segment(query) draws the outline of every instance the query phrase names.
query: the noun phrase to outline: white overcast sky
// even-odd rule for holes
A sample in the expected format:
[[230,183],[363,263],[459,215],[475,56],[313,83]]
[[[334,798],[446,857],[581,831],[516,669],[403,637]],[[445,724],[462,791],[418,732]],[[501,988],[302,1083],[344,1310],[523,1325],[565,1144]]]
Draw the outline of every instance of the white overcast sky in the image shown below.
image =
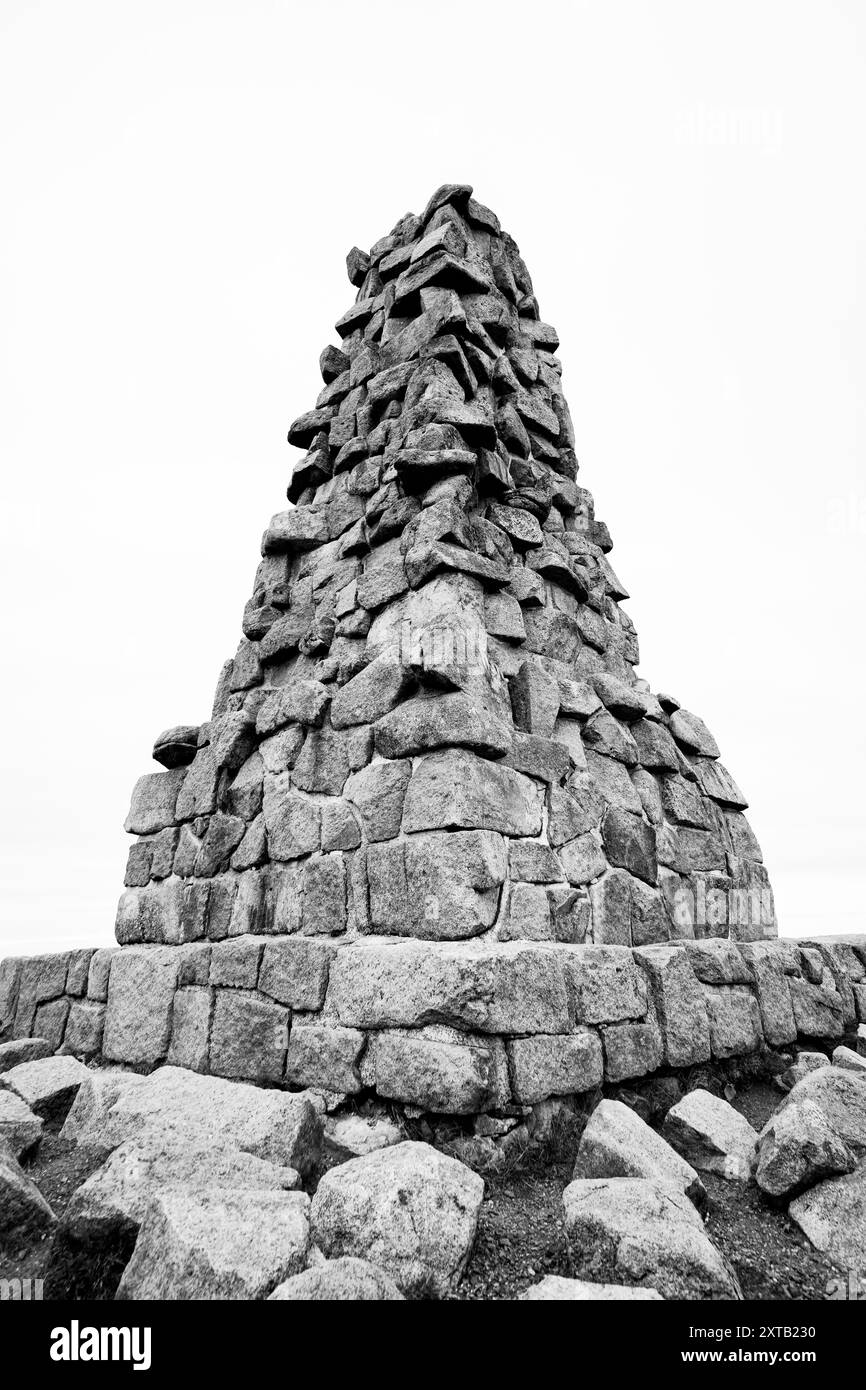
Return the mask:
[[127,847],[122,827],[131,788],[163,726],[207,719],[221,662],[234,651],[266,521],[286,503],[288,420],[314,404],[318,355],[353,296],[343,259],[353,242],[366,248],[444,181],[469,181],[521,245],[545,318],[557,325],[584,484],[610,527],[643,653],[640,673],[705,718],[746,795],[776,891],[782,932],[866,929],[863,675],[866,481],[864,477],[866,6],[822,0],[620,3],[384,2],[0,0],[0,414],[3,644],[0,952],[110,942]]

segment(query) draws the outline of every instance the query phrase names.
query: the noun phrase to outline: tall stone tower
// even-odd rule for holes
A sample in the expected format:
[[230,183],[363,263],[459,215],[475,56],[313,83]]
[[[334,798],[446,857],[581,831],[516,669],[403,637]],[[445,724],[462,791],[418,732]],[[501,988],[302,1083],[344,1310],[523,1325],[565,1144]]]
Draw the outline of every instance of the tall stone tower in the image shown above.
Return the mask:
[[[190,943],[216,942],[206,981],[194,965],[178,967],[172,1045],[174,1059],[215,1071],[350,1094],[363,1088],[434,1109],[464,1112],[566,1089],[587,1070],[589,962],[622,975],[624,1000],[609,1025],[650,1030],[645,991],[630,1002],[626,953],[605,951],[708,937],[753,941],[776,934],[771,893],[743,798],[704,722],[637,677],[638,643],[609,554],[612,540],[577,478],[574,432],[561,386],[557,331],[543,321],[518,247],[467,186],[447,185],[366,253],[354,248],[346,260],[357,300],[335,325],[342,343],[320,354],[324,385],[314,407],[290,426],[289,442],[302,449],[287,492],[290,505],[268,524],[237,653],[223,667],[210,720],[161,734],[153,753],[163,768],[137,782],[126,827],[134,836],[117,923],[118,942],[183,947],[179,960],[193,960]],[[628,1045],[653,1057],[650,1033],[637,1031]]]

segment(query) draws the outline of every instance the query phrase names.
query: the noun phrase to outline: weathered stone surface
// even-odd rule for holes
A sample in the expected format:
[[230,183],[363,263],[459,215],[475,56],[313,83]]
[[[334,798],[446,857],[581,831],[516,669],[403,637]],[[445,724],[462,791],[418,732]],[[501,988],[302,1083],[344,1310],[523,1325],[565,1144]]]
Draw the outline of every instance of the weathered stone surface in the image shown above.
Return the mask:
[[96,1000],[74,1000],[70,1008],[63,1043],[64,1052],[82,1059],[88,1059],[97,1056],[102,1050],[106,1005]]
[[134,1072],[116,1068],[103,1067],[90,1071],[78,1091],[63,1126],[61,1137],[65,1140],[97,1147],[112,1148],[112,1144],[102,1145],[100,1135],[111,1107],[125,1090],[143,1084],[146,1078]]
[[332,1023],[320,1024],[294,1019],[291,1029],[286,1060],[286,1080],[291,1084],[351,1094],[362,1089],[358,1063],[366,1042],[366,1035],[359,1030],[336,1026]]
[[217,1187],[195,1192],[168,1190],[153,1194],[141,1225],[133,1255],[122,1276],[116,1297],[129,1300],[231,1300],[263,1298],[285,1279],[303,1271],[309,1250],[309,1198],[302,1193],[255,1190],[240,1191]]
[[546,672],[537,661],[524,661],[510,683],[509,687],[515,727],[525,732],[537,734],[543,737],[552,737],[560,706],[560,692],[557,680]]
[[259,990],[281,1004],[300,1010],[319,1010],[324,1002],[331,960],[335,949],[331,942],[302,936],[270,940],[264,946],[258,980]]
[[41,1118],[63,1118],[68,1111],[79,1088],[89,1075],[87,1068],[72,1056],[55,1056],[22,1063],[3,1074],[0,1080],[0,1088],[7,1088],[17,1095]]
[[433,939],[453,939],[472,936],[490,927],[496,916],[501,885],[507,876],[507,850],[500,836],[486,830],[417,835],[401,841],[371,845],[367,854],[370,921],[379,932]]
[[20,1159],[22,1155],[36,1146],[41,1138],[43,1129],[43,1121],[17,1093],[10,1090],[0,1089],[0,1150],[5,1143],[15,1158]]
[[566,978],[575,1022],[593,1024],[645,1017],[647,1011],[648,990],[645,975],[637,967],[630,950],[605,946],[587,946],[578,952],[570,952],[565,959]]
[[685,951],[676,946],[652,945],[635,951],[635,960],[646,971],[652,990],[664,1038],[666,1059],[671,1066],[691,1065],[709,1060],[711,1054],[709,1028],[703,991],[692,971]]
[[719,758],[718,746],[703,721],[693,714],[681,708],[673,712],[670,717],[670,726],[671,732],[678,743],[687,750],[711,758]]
[[384,1118],[367,1117],[360,1114],[349,1114],[326,1119],[325,1124],[325,1134],[328,1144],[353,1156],[360,1156],[401,1142],[405,1136],[399,1126]]
[[191,1142],[203,1146],[233,1145],[238,1149],[307,1174],[318,1160],[322,1142],[321,1120],[309,1099],[304,1094],[294,1095],[165,1066],[152,1075],[120,1087],[113,1098],[98,1098],[77,1120],[75,1133],[78,1143],[113,1149],[126,1140],[166,1139],[176,1135],[178,1143]]
[[763,1045],[760,1010],[756,999],[749,988],[744,986],[705,987],[704,993],[707,1009],[712,1055],[723,1058],[754,1052]]
[[558,1036],[540,1035],[512,1040],[508,1045],[509,1063],[515,1099],[524,1104],[532,1104],[555,1095],[564,1095],[587,1091],[601,1084],[603,1070],[601,1042],[597,1032],[588,1028],[581,1028],[572,1033]]
[[161,830],[174,822],[177,798],[186,774],[186,768],[177,768],[169,771],[147,774],[138,779],[133,792],[130,810],[123,828],[130,834],[148,835]]
[[673,1187],[644,1179],[617,1178],[573,1181],[563,1193],[566,1229],[575,1273],[600,1282],[628,1283],[656,1289],[665,1298],[737,1299],[742,1297],[736,1278],[704,1232],[702,1221],[690,1200]]
[[850,1174],[821,1182],[792,1201],[788,1209],[788,1215],[800,1228],[815,1248],[826,1253],[837,1265],[851,1269],[860,1269],[866,1242],[866,1168],[861,1166]]
[[656,853],[656,835],[652,826],[642,819],[611,805],[605,814],[602,829],[604,847],[608,861],[614,866],[621,867],[650,884],[656,884],[658,872]]
[[601,1031],[603,1040],[605,1077],[607,1082],[618,1082],[655,1071],[664,1062],[664,1051],[661,1030],[654,1014],[645,1020],[624,1022],[602,1027]]
[[823,1179],[852,1171],[858,1162],[854,1153],[835,1133],[817,1104],[809,1100],[801,1100],[782,1109],[770,1119],[758,1138],[758,1157],[756,1181],[763,1191],[775,1198],[789,1196]]
[[566,1033],[570,1026],[562,957],[527,943],[438,942],[429,944],[369,937],[340,949],[332,965],[328,1001],[334,1006],[341,1023],[360,1028],[415,1027],[430,1023],[443,1023],[486,1033]]
[[860,1074],[831,1065],[811,1070],[799,1080],[781,1103],[774,1119],[780,1116],[786,1109],[807,1101],[815,1105],[834,1134],[853,1151],[859,1160],[866,1157],[866,1079],[861,1078]]
[[445,1296],[456,1286],[472,1250],[484,1191],[483,1180],[462,1164],[421,1143],[406,1142],[348,1162],[324,1174],[313,1200],[312,1223],[314,1240],[329,1258],[347,1255],[369,1260],[391,1277],[404,1293]]
[[643,1178],[676,1187],[700,1207],[706,1200],[706,1192],[700,1177],[693,1167],[631,1109],[619,1101],[606,1099],[596,1105],[582,1134],[572,1178]]
[[378,721],[374,728],[376,750],[385,758],[400,758],[446,746],[468,748],[488,757],[496,757],[507,752],[511,744],[511,730],[496,702],[480,693],[476,696],[462,691],[409,699]]
[[469,1114],[507,1104],[510,1100],[504,1047],[500,1041],[463,1034],[453,1029],[439,1025],[421,1029],[385,1030],[370,1035],[362,1073],[381,1096],[413,1105],[434,1113]]
[[172,1008],[180,963],[178,953],[170,947],[130,947],[118,954],[112,963],[103,1041],[105,1058],[132,1066],[152,1067],[166,1057],[170,1039]]
[[141,1225],[152,1197],[168,1187],[195,1193],[210,1188],[288,1191],[299,1188],[298,1172],[239,1150],[229,1143],[215,1142],[209,1145],[198,1143],[191,1135],[161,1134],[155,1131],[140,1139],[127,1140],[115,1148],[103,1164],[74,1192],[63,1217],[63,1232],[86,1245],[103,1243],[116,1231],[134,1231]]
[[348,1256],[323,1262],[281,1283],[269,1297],[273,1301],[403,1301],[403,1296],[395,1283],[380,1269],[366,1260]]
[[843,1045],[834,1048],[832,1056],[832,1066],[846,1070],[850,1070],[856,1073],[866,1073],[866,1057]]
[[8,1071],[12,1068],[24,1062],[36,1060],[50,1055],[52,1051],[50,1044],[46,1039],[38,1037],[14,1039],[0,1044],[0,1074]]
[[690,1092],[667,1112],[663,1128],[665,1136],[676,1150],[696,1168],[702,1171],[715,1172],[728,1179],[748,1180],[754,1172],[758,1135],[746,1119],[727,1102],[702,1089],[697,1089]]
[[38,1235],[52,1228],[57,1222],[53,1211],[31,1178],[22,1170],[10,1148],[0,1138],[0,1242]]
[[538,783],[508,768],[479,757],[465,749],[449,749],[421,758],[414,767],[403,810],[403,830],[409,833],[433,829],[474,828],[498,831],[509,836],[533,836],[540,832],[542,824],[542,790]]
[[345,798],[357,809],[368,842],[377,842],[394,838],[400,831],[406,791],[412,771],[410,760],[378,760],[351,776],[344,789]]
[[253,994],[238,990],[219,990],[216,994],[209,1055],[210,1070],[217,1076],[264,1082],[279,1082],[284,1075],[290,1015],[286,1008],[260,999]]
[[619,1284],[601,1284],[555,1275],[547,1275],[536,1284],[531,1286],[520,1297],[525,1301],[660,1301],[662,1296],[655,1289],[641,1288]]

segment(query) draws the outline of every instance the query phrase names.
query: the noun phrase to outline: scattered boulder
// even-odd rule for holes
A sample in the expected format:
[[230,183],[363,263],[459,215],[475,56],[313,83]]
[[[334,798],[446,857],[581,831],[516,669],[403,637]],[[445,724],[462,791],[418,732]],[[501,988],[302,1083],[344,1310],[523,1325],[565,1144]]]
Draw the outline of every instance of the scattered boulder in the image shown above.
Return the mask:
[[21,1097],[36,1114],[43,1118],[59,1118],[67,1113],[79,1088],[90,1074],[87,1067],[72,1056],[61,1055],[45,1057],[22,1063],[3,1073],[0,1086],[9,1088]]
[[745,1118],[727,1102],[702,1088],[690,1092],[667,1112],[663,1126],[664,1135],[675,1149],[697,1169],[717,1173],[730,1180],[747,1180],[753,1175],[756,1159],[757,1133]]
[[186,1135],[202,1147],[232,1146],[284,1166],[295,1168],[302,1176],[311,1171],[321,1154],[322,1126],[318,1111],[307,1093],[290,1094],[165,1066],[135,1085],[124,1085],[105,1111],[96,1103],[90,1115],[77,1121],[78,1141],[112,1150],[125,1140]]
[[136,1073],[116,1068],[104,1068],[89,1071],[86,1079],[79,1088],[65,1121],[61,1133],[63,1139],[95,1147],[100,1146],[103,1126],[112,1106],[125,1089],[144,1084],[146,1078]]
[[593,1283],[582,1280],[553,1275],[548,1275],[525,1291],[521,1297],[522,1301],[661,1301],[662,1296],[656,1289],[610,1284]]
[[830,1061],[824,1053],[813,1051],[800,1051],[793,1064],[778,1074],[775,1078],[775,1084],[782,1090],[789,1091],[810,1072],[830,1065]]
[[803,1077],[781,1103],[775,1116],[782,1114],[786,1108],[807,1101],[813,1102],[821,1112],[830,1129],[852,1150],[859,1160],[866,1155],[866,1084],[860,1073],[831,1066],[813,1071]]
[[657,1290],[664,1298],[737,1299],[742,1297],[737,1278],[706,1235],[700,1215],[686,1196],[674,1187],[644,1179],[615,1178],[573,1181],[564,1191],[565,1226],[576,1275],[593,1281],[636,1285]]
[[54,1213],[34,1182],[21,1168],[12,1150],[0,1140],[0,1241],[41,1234],[55,1225],[56,1219]]
[[185,1136],[152,1134],[142,1140],[128,1140],[116,1148],[104,1164],[74,1192],[63,1219],[63,1232],[77,1241],[94,1243],[114,1238],[117,1234],[139,1229],[152,1195],[170,1188],[182,1188],[192,1193],[216,1187],[237,1190],[295,1190],[301,1185],[298,1173],[227,1145],[203,1147]]
[[43,1122],[16,1092],[0,1090],[0,1145],[5,1142],[15,1157],[19,1158],[38,1143],[42,1136]]
[[459,1282],[475,1238],[484,1189],[483,1180],[464,1165],[424,1143],[408,1141],[350,1161],[324,1174],[313,1200],[312,1221],[315,1240],[327,1257],[351,1255],[370,1259],[394,1279],[404,1293],[444,1297]]
[[352,1257],[344,1257],[318,1264],[280,1284],[269,1297],[269,1301],[403,1301],[403,1296],[396,1284],[382,1270],[365,1260]]
[[815,1248],[828,1254],[839,1265],[854,1269],[862,1268],[864,1250],[866,1246],[866,1167],[861,1166],[852,1173],[822,1182],[792,1201],[788,1209],[789,1216],[800,1228]]
[[213,1188],[191,1194],[187,1189],[170,1189],[153,1196],[144,1216],[135,1249],[118,1287],[117,1298],[135,1300],[248,1300],[266,1297],[275,1286],[305,1268],[309,1250],[309,1199],[304,1193]]
[[772,1117],[759,1136],[756,1180],[762,1191],[775,1198],[786,1197],[825,1178],[849,1172],[856,1166],[856,1157],[848,1146],[836,1135],[819,1107],[812,1100],[805,1099],[783,1107]]
[[672,1184],[699,1206],[707,1200],[705,1188],[695,1169],[688,1163],[632,1109],[617,1100],[602,1100],[592,1113],[581,1138],[573,1175],[574,1179],[605,1178],[609,1177],[644,1178],[659,1182]]
[[0,1074],[7,1072],[22,1063],[37,1060],[51,1055],[53,1050],[50,1042],[46,1038],[34,1037],[28,1038],[13,1039],[0,1044]]
[[324,1128],[326,1141],[333,1147],[355,1156],[361,1156],[402,1142],[404,1136],[399,1126],[382,1117],[368,1118],[359,1114],[348,1114],[326,1119]]
[[866,1073],[866,1057],[850,1048],[840,1044],[834,1050],[832,1056],[832,1066],[855,1072]]

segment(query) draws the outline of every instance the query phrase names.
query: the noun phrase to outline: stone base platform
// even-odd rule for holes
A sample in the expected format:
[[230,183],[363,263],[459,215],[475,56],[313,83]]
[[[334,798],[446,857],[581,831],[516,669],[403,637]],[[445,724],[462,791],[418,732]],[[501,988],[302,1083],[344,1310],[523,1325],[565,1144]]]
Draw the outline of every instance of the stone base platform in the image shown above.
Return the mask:
[[553,1097],[581,1094],[601,1085],[807,1042],[838,1040],[866,1020],[866,936],[736,943],[715,938],[635,948],[523,942],[423,942],[374,935],[336,942],[323,937],[246,935],[178,946],[142,945],[5,959],[0,965],[0,1038],[45,1037],[54,1050],[149,1071],[165,1062],[210,1074],[291,1089],[316,1089],[333,1099],[371,1095],[441,1115],[508,1114]]

